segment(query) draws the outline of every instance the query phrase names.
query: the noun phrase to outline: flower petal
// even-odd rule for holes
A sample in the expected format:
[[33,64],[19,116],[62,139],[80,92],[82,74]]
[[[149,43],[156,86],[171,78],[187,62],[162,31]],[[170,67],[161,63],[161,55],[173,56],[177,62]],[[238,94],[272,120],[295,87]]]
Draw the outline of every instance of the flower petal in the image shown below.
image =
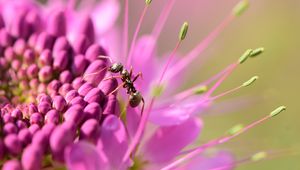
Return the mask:
[[108,169],[107,165],[108,165],[107,159],[105,156],[98,153],[96,147],[86,142],[77,142],[79,143],[72,144],[65,152],[65,157],[67,168],[70,170],[106,170]]
[[143,151],[144,156],[146,160],[152,163],[164,163],[171,160],[177,156],[181,150],[189,144],[196,140],[199,134],[202,127],[202,121],[198,118],[191,118],[179,125],[164,127],[159,127],[145,144]]
[[204,170],[219,169],[217,168],[224,170],[230,170],[234,168],[234,160],[233,156],[229,152],[221,151],[210,157],[200,156],[196,158],[189,162],[187,166],[183,169],[188,170],[200,170],[198,169]]
[[151,122],[161,126],[167,126],[176,125],[180,124],[188,119],[195,114],[201,113],[202,112],[208,108],[211,104],[209,101],[207,101],[200,96],[196,96],[182,101],[171,101],[172,105],[169,105],[156,108],[151,112],[150,117]]
[[132,137],[135,135],[135,134],[138,128],[139,123],[141,118],[141,113],[136,110],[136,109],[129,107],[128,106],[126,117],[126,127],[131,138]]
[[108,115],[105,119],[102,125],[100,141],[97,143],[101,143],[104,147],[102,147],[102,151],[104,152],[108,159],[111,169],[119,169],[123,157],[128,147],[128,141],[126,131],[124,126],[121,120],[117,117],[113,115]]

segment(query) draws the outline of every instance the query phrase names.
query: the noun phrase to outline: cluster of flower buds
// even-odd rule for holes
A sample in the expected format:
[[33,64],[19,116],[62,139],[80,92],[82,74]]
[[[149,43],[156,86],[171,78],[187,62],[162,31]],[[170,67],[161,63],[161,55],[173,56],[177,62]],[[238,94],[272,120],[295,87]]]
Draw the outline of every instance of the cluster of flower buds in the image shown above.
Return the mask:
[[[66,18],[62,11],[54,12],[47,21],[43,21],[35,10],[26,9],[22,12],[17,12],[13,21],[7,25],[0,14],[0,138],[0,159],[4,169],[15,167],[31,170],[40,169],[43,162],[43,155],[52,155],[53,159],[59,162],[64,162],[64,149],[75,140],[83,139],[96,142],[100,124],[107,115],[116,113],[117,102],[116,93],[110,94],[119,83],[114,79],[100,82],[106,74],[107,60],[97,56],[106,54],[103,48],[94,42],[94,30],[92,21],[89,17],[85,18],[78,38],[72,42],[68,41],[66,37]],[[21,157],[20,162],[15,158]]]

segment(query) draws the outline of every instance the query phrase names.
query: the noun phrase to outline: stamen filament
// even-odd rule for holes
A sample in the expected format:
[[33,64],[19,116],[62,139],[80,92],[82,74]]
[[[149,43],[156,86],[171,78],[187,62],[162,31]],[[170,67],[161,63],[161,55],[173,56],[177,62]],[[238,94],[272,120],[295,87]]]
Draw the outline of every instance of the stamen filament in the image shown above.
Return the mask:
[[[269,119],[275,117],[271,114],[269,114],[264,117],[252,123],[240,130],[233,134],[226,136],[220,138],[214,139],[199,147],[193,150],[189,153],[181,158],[162,168],[162,170],[168,170],[172,169],[176,167],[182,163],[198,155],[204,151],[208,148],[225,143],[238,136],[251,129],[259,124],[263,123],[264,122]],[[280,111],[277,109],[275,110],[278,110],[278,113],[282,111],[285,109],[285,106],[283,110],[282,106],[278,108],[281,108]],[[271,112],[272,113],[275,111]]]
[[255,76],[253,77],[247,81],[243,83],[243,84],[237,87],[222,93],[216,96],[209,98],[209,100],[215,100],[224,96],[232,93],[235,92],[240,89],[244,87],[247,87],[254,83],[258,78],[258,76]]
[[135,48],[137,37],[140,31],[141,26],[143,21],[148,9],[149,5],[147,4],[145,4],[145,6],[138,22],[133,38],[131,43],[130,48],[129,54],[128,54],[126,63],[127,67],[129,67],[131,63],[131,60],[134,48]]
[[125,0],[124,18],[123,29],[123,57],[125,58],[127,53],[128,47],[128,26],[129,28],[128,22],[129,16],[128,18],[129,4],[128,0]]
[[[149,116],[154,104],[156,98],[154,95],[151,100],[148,108],[144,114],[142,115],[141,120],[139,124],[138,129],[136,133],[133,138],[133,139],[122,160],[122,163],[125,163],[136,148],[136,147],[141,139],[148,120]],[[163,71],[160,78],[158,82],[158,86],[161,86],[163,79],[168,68],[177,51],[180,46],[182,41],[184,40],[188,30],[188,24],[185,22],[181,28],[180,32],[179,33],[179,39],[174,49],[168,58],[168,60],[164,67]]]
[[299,151],[297,151],[290,149],[284,149],[286,150],[268,151],[261,151],[247,157],[236,161],[233,163],[210,169],[211,170],[221,170],[228,169],[228,167],[237,166],[251,163],[259,161],[266,160],[274,159],[285,156],[292,156],[299,155],[300,153]]
[[209,98],[209,100],[213,101],[214,100],[218,99],[227,95],[235,92],[242,88],[244,86],[239,86],[235,88],[227,91],[215,96]]
[[181,100],[186,98],[190,96],[195,94],[195,89],[196,91],[199,87],[204,86],[206,86],[210,84],[214,81],[218,79],[229,71],[232,66],[233,65],[229,65],[229,66],[225,68],[225,69],[213,76],[207,80],[199,84],[184,91],[177,94],[173,97],[175,101],[176,100]]
[[[163,9],[161,14],[154,27],[151,34],[153,39],[153,42],[156,43],[159,36],[160,36],[161,32],[164,27],[166,21],[174,5],[175,1],[176,0],[168,0],[167,4],[166,5]],[[153,46],[149,46],[148,53],[143,55],[145,55],[145,58],[147,58],[151,55],[152,55],[155,45],[151,45]]]
[[174,5],[175,1],[176,0],[168,0],[167,4],[163,9],[161,15],[160,14],[159,18],[156,23],[152,32],[152,34],[155,40],[159,37],[163,27],[164,27],[166,21]]
[[168,73],[168,77],[171,79],[172,78],[179,73],[186,67],[194,60],[198,57],[198,55],[202,53],[212,42],[232,21],[235,17],[231,12],[214,30],[210,33],[209,33],[207,37],[206,37],[190,52],[181,60],[174,64],[170,69],[171,70],[173,70]]
[[231,73],[235,70],[238,65],[238,63],[235,63],[231,65],[231,67],[228,72],[219,79],[210,90],[206,93],[206,97],[212,96],[210,95],[215,91],[217,87],[219,87],[222,82],[227,78],[228,78]]
[[178,49],[182,41],[178,41],[176,45],[169,58],[168,59],[168,60],[165,66],[164,67],[163,71],[159,79],[158,84],[161,85],[163,79],[166,73],[167,69],[168,69],[170,64],[174,57],[176,53],[176,52]]
[[[130,155],[135,149],[141,139],[142,136],[148,119],[153,106],[156,98],[154,95],[151,100],[148,108],[144,114],[142,115],[141,120],[139,124],[138,129],[135,135],[134,136],[132,141],[122,160],[124,164],[126,162]],[[169,58],[164,68],[164,70],[159,80],[159,83],[157,84],[161,85],[161,83],[164,77],[165,73],[166,72],[169,65],[172,59],[175,55],[176,52],[180,45],[180,42],[182,41],[179,41],[176,46]]]

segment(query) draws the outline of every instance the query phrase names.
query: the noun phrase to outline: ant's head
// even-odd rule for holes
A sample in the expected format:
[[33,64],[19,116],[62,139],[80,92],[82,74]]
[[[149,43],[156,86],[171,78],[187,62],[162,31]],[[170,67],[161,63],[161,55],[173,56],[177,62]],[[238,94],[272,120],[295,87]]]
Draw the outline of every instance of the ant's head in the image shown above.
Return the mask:
[[121,72],[121,75],[124,77],[129,77],[130,76],[128,71],[125,69],[124,68]]
[[115,63],[109,68],[109,72],[110,71],[114,73],[117,73],[123,70],[123,65],[120,63]]

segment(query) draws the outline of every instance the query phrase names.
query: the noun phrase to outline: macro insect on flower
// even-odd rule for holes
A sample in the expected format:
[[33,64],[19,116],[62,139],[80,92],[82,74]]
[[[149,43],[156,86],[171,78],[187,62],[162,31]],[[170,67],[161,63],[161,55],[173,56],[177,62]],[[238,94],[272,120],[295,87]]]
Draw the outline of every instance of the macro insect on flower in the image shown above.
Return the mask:
[[[152,0],[146,0],[145,5],[130,44],[128,42],[128,0],[124,0],[124,21],[122,33],[120,35],[116,23],[120,9],[120,2],[116,0],[102,0],[98,2],[70,0],[66,2],[58,0],[48,1],[46,5],[42,5],[32,0],[1,0],[0,5],[0,146],[0,167],[5,170],[67,169],[74,170],[157,169],[232,169],[240,163],[227,151],[217,151],[214,156],[208,157],[204,154],[206,150],[229,141],[257,125],[277,115],[286,109],[283,105],[268,115],[246,126],[236,126],[224,135],[200,145],[196,143],[203,127],[203,121],[196,115],[212,105],[214,101],[223,96],[253,84],[258,79],[256,75],[236,88],[214,96],[213,93],[220,85],[236,68],[247,60],[258,56],[263,52],[264,48],[248,49],[225,69],[208,80],[182,92],[178,93],[168,84],[179,85],[175,75],[183,73],[185,69],[216,37],[233,19],[241,15],[248,5],[247,1],[241,1],[217,27],[189,53],[182,58],[177,57],[177,52],[188,34],[189,23],[184,22],[179,32],[178,41],[170,54],[162,60],[157,58],[156,49],[158,38],[176,0],[167,0],[164,8],[151,34],[139,37],[144,17],[151,6]],[[257,154],[253,160],[259,160],[265,154]]]

